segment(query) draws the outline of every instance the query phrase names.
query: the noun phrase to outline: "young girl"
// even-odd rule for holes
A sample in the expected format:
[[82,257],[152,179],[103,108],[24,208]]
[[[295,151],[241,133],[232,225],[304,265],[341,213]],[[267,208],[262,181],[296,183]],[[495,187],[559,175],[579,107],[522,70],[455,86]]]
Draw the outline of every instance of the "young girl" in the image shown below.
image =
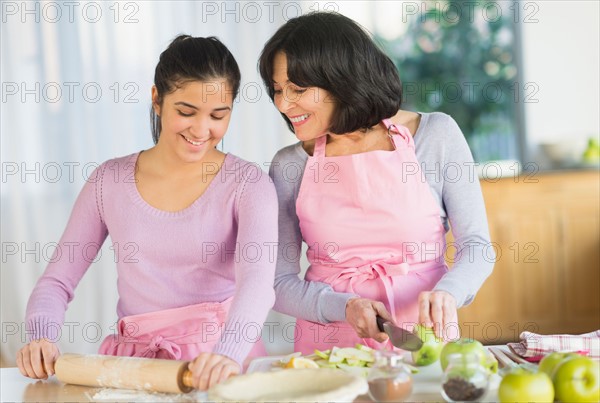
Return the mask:
[[190,365],[196,387],[203,390],[239,372],[246,357],[266,354],[260,340],[260,329],[274,301],[273,283],[275,260],[269,252],[277,242],[277,199],[274,187],[266,175],[258,175],[255,166],[233,155],[220,152],[215,148],[226,132],[240,81],[239,67],[229,50],[216,37],[196,38],[181,34],[162,54],[155,71],[152,102],[154,148],[108,161],[98,167],[79,195],[59,246],[73,253],[53,258],[32,293],[27,307],[26,324],[31,341],[17,354],[17,364],[23,375],[42,380],[53,374],[59,351],[54,342],[75,288],[89,266],[91,259],[78,259],[90,245],[101,245],[109,234],[118,252],[118,334],[107,337],[100,347],[100,354],[193,360]]

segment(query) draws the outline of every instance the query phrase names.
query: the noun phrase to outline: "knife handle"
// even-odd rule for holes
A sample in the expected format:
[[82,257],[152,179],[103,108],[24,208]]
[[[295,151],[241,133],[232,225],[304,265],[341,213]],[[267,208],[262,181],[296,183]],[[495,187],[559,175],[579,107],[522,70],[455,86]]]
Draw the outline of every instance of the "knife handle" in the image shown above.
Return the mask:
[[381,332],[384,332],[384,326],[383,326],[385,322],[387,322],[384,318],[378,315],[376,315],[376,320],[378,328]]

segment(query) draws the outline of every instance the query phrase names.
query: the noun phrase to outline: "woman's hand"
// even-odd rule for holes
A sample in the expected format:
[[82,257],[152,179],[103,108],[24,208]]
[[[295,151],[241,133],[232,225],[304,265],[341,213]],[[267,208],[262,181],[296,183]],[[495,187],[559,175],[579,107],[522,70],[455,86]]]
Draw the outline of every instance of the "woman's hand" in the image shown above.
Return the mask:
[[53,343],[46,339],[40,339],[31,342],[19,350],[16,357],[16,362],[20,371],[24,376],[35,379],[46,379],[50,376],[54,375],[54,364],[60,353],[58,347]]
[[445,340],[453,339],[458,337],[458,323],[456,301],[452,295],[445,291],[429,291],[427,292],[421,292],[418,299],[419,307],[419,323],[429,328],[433,327],[436,336]]
[[379,342],[385,342],[388,338],[387,334],[379,330],[376,321],[376,316],[379,315],[387,321],[395,322],[383,303],[365,298],[351,298],[346,305],[346,320],[353,328],[359,337],[364,338],[372,338]]
[[202,353],[189,364],[189,368],[193,375],[193,386],[200,390],[206,390],[216,384],[225,380],[231,376],[236,375],[240,373],[240,367],[238,363],[231,359],[222,355],[210,353]]

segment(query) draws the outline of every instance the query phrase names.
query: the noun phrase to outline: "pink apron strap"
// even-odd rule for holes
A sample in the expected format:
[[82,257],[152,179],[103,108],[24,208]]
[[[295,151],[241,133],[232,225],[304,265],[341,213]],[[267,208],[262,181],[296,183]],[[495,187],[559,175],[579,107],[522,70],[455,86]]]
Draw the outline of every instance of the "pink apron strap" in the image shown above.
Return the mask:
[[395,126],[391,121],[390,119],[383,119],[382,122],[387,129],[388,127],[388,131],[392,126]]
[[327,134],[321,136],[316,139],[314,148],[313,153],[313,157],[320,158],[321,158],[325,156],[325,149],[327,137]]
[[[390,119],[383,119],[382,122],[388,130],[388,133],[392,139],[397,149],[399,144],[400,139],[404,145],[408,145],[414,147],[413,137],[407,127],[401,125],[397,125],[393,123]],[[392,133],[393,132],[400,136],[393,136]]]

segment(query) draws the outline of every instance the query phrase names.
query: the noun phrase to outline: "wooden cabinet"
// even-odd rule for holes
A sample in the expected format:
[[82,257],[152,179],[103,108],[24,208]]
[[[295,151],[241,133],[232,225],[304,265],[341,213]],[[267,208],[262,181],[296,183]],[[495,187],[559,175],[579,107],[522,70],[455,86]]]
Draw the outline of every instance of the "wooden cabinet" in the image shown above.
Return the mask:
[[530,177],[504,178],[493,183],[483,180],[481,184],[487,210],[491,239],[498,254],[493,273],[484,284],[473,303],[459,310],[459,319],[463,335],[476,338],[488,345],[518,340],[519,334],[525,330],[543,334],[569,333],[576,334],[600,329],[600,175],[598,171],[571,172],[539,174]]

